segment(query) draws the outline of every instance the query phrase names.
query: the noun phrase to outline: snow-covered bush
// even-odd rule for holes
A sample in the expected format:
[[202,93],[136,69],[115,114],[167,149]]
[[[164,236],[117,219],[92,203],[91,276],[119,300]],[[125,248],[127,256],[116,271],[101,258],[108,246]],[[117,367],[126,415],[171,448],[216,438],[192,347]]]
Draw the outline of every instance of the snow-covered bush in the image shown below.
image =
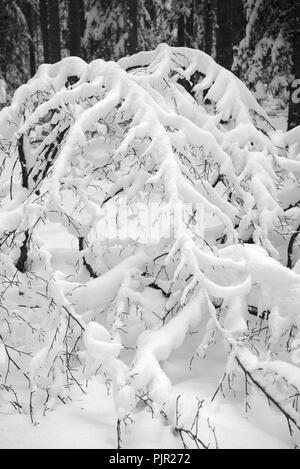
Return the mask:
[[[149,406],[155,418],[162,418],[186,441],[203,448],[209,444],[199,439],[194,427],[181,426],[178,415],[179,397],[173,390],[164,363],[176,349],[183,348],[194,337],[191,366],[203,358],[215,344],[223,347],[223,367],[218,390],[228,393],[240,385],[239,378],[244,376],[249,389],[258,388],[286,418],[292,431],[300,428],[300,418],[297,403],[300,387],[299,353],[300,291],[296,244],[299,220],[299,129],[283,134],[275,130],[267,116],[244,85],[230,72],[219,66],[203,52],[185,48],[171,48],[163,44],[155,50],[120,59],[118,63],[96,60],[88,64],[78,58],[67,58],[56,64],[41,66],[35,77],[16,91],[11,105],[0,112],[1,155],[0,270],[1,277],[0,344],[1,405],[10,404],[20,411],[29,413],[34,423],[41,406],[45,411],[58,401],[68,401],[71,386],[83,387],[84,379],[101,373],[113,391],[118,417],[119,441],[123,425],[128,423],[141,404]],[[171,225],[170,230],[151,231],[167,212]],[[141,212],[146,207],[158,207],[148,226]],[[199,419],[206,403],[201,401],[196,410]],[[21,392],[25,382],[29,393]]]

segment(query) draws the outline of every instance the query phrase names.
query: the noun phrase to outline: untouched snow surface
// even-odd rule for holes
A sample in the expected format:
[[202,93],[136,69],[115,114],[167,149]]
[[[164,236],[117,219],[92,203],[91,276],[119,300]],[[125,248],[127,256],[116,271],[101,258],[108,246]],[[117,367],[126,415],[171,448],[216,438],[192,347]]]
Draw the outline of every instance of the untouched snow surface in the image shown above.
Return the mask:
[[[290,438],[286,421],[274,410],[269,408],[265,398],[255,392],[249,400],[250,409],[246,414],[244,399],[244,384],[241,379],[240,395],[226,390],[226,400],[220,391],[212,403],[210,402],[220,382],[225,362],[224,351],[221,347],[212,349],[206,359],[195,359],[190,369],[190,361],[197,344],[197,333],[187,338],[185,347],[172,353],[171,357],[165,361],[163,368],[172,382],[174,395],[181,395],[179,403],[192,420],[195,413],[197,399],[207,401],[210,421],[215,428],[219,449],[290,449]],[[40,414],[36,416],[38,425],[33,426],[28,415],[19,415],[14,412],[6,413],[0,412],[0,448],[34,448],[51,449],[56,448],[81,449],[115,449],[117,445],[116,414],[112,394],[107,392],[106,385],[102,377],[95,377],[87,383],[86,395],[74,388],[69,402],[65,405],[59,403],[55,408],[44,416]],[[146,406],[133,415],[134,423],[129,424],[126,435],[123,435],[123,449],[133,448],[182,449],[180,438],[175,436],[170,427],[161,420],[153,419],[150,411]],[[58,224],[50,224],[42,231],[45,247],[51,251],[57,270],[71,273],[74,260],[72,253],[72,240]],[[204,419],[200,424],[200,434],[204,440],[211,439],[211,433]]]
[[[0,413],[0,448],[80,448],[115,449],[117,444],[116,433],[116,417],[112,397],[108,395],[103,379],[99,377],[90,381],[85,395],[76,390],[72,394],[72,401],[66,405],[60,404],[45,416],[39,416],[37,426],[32,425],[28,416]],[[266,400],[258,394],[253,395],[250,400],[251,409],[246,416],[242,397],[227,394],[226,401],[221,394],[209,405],[210,421],[215,426],[219,449],[252,449],[257,448],[288,449],[290,439],[285,421],[273,410],[266,405]],[[219,377],[217,373],[222,369],[219,364],[221,359],[216,350],[214,355],[208,356],[207,360],[199,362],[189,371],[189,357],[174,357],[164,365],[174,384],[173,392],[181,396],[181,404],[186,409],[190,407],[192,414],[196,396],[200,399],[212,397],[216,389]],[[174,436],[169,426],[165,425],[156,419],[152,419],[150,410],[143,409],[134,415],[135,422],[129,426],[123,445],[124,449],[141,448],[181,449],[182,445],[179,438]],[[208,437],[209,431],[203,421],[203,430],[199,430],[203,438]]]
[[[179,405],[184,407],[187,417],[194,418],[197,400],[206,400],[208,406],[204,413],[209,413],[211,423],[215,428],[219,449],[257,448],[286,449],[290,448],[290,438],[286,421],[274,410],[269,408],[265,398],[254,390],[249,402],[251,408],[246,414],[244,399],[244,380],[241,376],[240,394],[225,390],[225,399],[220,390],[212,403],[211,400],[221,380],[226,358],[222,347],[211,349],[205,359],[195,358],[190,369],[190,362],[199,340],[196,333],[186,339],[184,347],[173,352],[163,365],[163,369],[172,382],[174,395],[180,396]],[[54,410],[47,412],[45,416],[40,413],[36,415],[38,425],[33,426],[28,415],[19,415],[13,411],[4,413],[0,407],[0,448],[50,448],[115,449],[117,445],[116,414],[112,394],[107,392],[106,385],[102,377],[98,376],[87,382],[86,395],[74,386],[71,395],[71,400],[66,404],[58,403]],[[139,409],[133,416],[135,423],[129,424],[127,433],[123,435],[123,449],[133,448],[182,449],[180,438],[174,435],[170,426],[166,425],[163,420],[153,419],[149,407]],[[53,262],[58,272],[72,274],[75,252],[72,248],[72,238],[67,236],[65,230],[58,224],[49,224],[41,231],[45,248],[49,249],[53,257]],[[211,440],[211,433],[204,419],[200,424],[200,434],[204,440]],[[159,301],[155,296],[157,291],[153,290],[152,301]]]

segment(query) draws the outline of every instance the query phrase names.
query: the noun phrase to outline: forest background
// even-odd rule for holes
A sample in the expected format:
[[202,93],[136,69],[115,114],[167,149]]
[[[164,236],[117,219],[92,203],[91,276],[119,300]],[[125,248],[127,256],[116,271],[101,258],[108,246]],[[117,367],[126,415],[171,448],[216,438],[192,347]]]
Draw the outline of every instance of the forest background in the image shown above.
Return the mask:
[[258,101],[265,104],[271,116],[285,109],[288,130],[300,124],[300,4],[298,0],[133,0],[1,0],[0,21],[0,108],[9,104],[15,89],[35,74],[41,63],[54,63],[67,56],[79,56],[88,62],[96,58],[115,60],[142,50],[153,50],[159,43],[164,42],[172,46],[185,46],[202,50],[213,57],[219,64],[232,71],[253,91]]

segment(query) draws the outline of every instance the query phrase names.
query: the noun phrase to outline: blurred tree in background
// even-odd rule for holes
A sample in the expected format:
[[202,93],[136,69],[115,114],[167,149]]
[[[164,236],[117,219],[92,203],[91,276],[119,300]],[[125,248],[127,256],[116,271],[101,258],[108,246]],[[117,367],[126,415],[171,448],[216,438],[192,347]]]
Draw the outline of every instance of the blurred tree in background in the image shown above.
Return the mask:
[[277,98],[280,105],[285,108],[289,102],[289,129],[300,123],[300,117],[298,93],[300,72],[299,46],[300,0],[182,0],[2,0],[0,15],[0,78],[6,84],[9,102],[14,90],[36,72],[38,66],[44,62],[53,63],[68,55],[77,55],[88,61],[99,58],[116,60],[125,55],[130,55],[138,51],[154,49],[161,41],[174,46],[191,47],[205,51],[226,68],[230,69],[246,83],[255,94],[257,99],[262,100],[269,96]]

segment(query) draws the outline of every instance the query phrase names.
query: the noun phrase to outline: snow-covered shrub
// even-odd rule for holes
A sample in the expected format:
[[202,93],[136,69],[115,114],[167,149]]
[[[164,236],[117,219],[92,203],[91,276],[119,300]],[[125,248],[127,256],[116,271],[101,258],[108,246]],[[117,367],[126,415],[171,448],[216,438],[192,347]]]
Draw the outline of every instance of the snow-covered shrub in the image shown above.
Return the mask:
[[[1,276],[0,343],[1,405],[9,403],[19,410],[30,413],[33,423],[41,404],[46,411],[58,400],[67,401],[71,386],[83,387],[83,379],[101,373],[113,391],[120,430],[141,403],[150,407],[155,417],[164,419],[179,433],[198,445],[197,435],[184,429],[178,421],[178,397],[163,366],[174,350],[185,346],[193,332],[197,331],[192,363],[204,358],[214,344],[224,346],[224,365],[218,390],[229,380],[231,389],[239,385],[238,376],[244,376],[249,386],[260,389],[274,406],[285,415],[292,430],[300,428],[297,398],[300,389],[299,346],[300,276],[298,272],[296,244],[299,215],[299,128],[285,135],[275,130],[268,117],[244,85],[230,72],[219,66],[203,52],[185,48],[171,48],[162,44],[156,50],[121,59],[118,63],[96,60],[88,64],[78,58],[67,58],[56,64],[41,66],[35,77],[16,91],[11,106],[0,112],[1,155],[0,272]],[[165,213],[170,213],[171,231],[153,237],[139,213],[145,207],[158,206],[154,226]],[[21,379],[28,387],[29,395],[17,391],[22,388]],[[186,206],[192,207],[192,213],[186,218]],[[201,413],[205,402],[196,408]],[[128,222],[134,227],[128,233]]]

